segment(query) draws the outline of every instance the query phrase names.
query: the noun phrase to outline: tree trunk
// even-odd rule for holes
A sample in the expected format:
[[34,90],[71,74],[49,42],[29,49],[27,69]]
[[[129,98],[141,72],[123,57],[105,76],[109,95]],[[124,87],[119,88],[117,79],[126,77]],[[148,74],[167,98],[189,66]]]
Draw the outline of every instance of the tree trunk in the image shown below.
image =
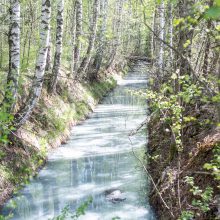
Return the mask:
[[105,43],[106,39],[105,37],[107,21],[107,14],[108,0],[101,0],[100,5],[101,16],[100,17],[101,23],[102,21],[100,31],[98,37],[98,47],[94,61],[93,65],[94,69],[92,73],[93,73],[91,77],[90,78],[94,79],[96,78],[99,71],[101,67],[103,58],[103,54],[105,49]]
[[[178,49],[179,53],[186,57],[190,60],[191,58],[191,50],[193,34],[194,33],[193,30],[189,31],[181,25],[179,27],[179,36]],[[194,1],[192,0],[180,0],[178,4],[179,4],[179,17],[181,18],[185,18],[190,15]],[[190,74],[190,69],[188,61],[185,59],[181,59],[178,55],[176,59],[177,61],[178,59],[178,67],[179,69],[180,75],[189,74]],[[188,41],[189,41],[189,45],[185,48],[184,44]]]
[[49,39],[49,43],[47,55],[46,65],[45,69],[46,71],[50,71],[52,67],[52,49],[51,51],[52,47],[51,35],[50,33]]
[[63,25],[64,19],[63,21],[64,4],[64,0],[60,0],[58,1],[57,10],[57,21],[56,40],[56,49],[55,53],[54,62],[52,73],[52,81],[50,85],[49,83],[49,92],[52,93],[56,92],[56,87],[59,75],[61,62],[62,50],[63,31]]
[[115,36],[113,40],[113,46],[112,50],[110,54],[109,60],[106,66],[106,69],[110,68],[113,64],[116,56],[117,56],[118,48],[120,44],[120,34],[121,28],[122,14],[123,4],[122,0],[117,0],[116,3],[116,17],[115,21],[113,25],[113,31],[115,34]]
[[96,37],[97,29],[98,12],[99,0],[94,0],[93,15],[93,17],[90,30],[91,30],[91,32],[89,42],[88,48],[85,56],[79,68],[78,73],[79,77],[82,77],[87,69],[91,59],[91,55],[94,47]]
[[[210,38],[209,33],[207,33],[207,38],[205,48],[205,52],[203,66],[202,68],[204,76],[205,74],[206,76],[208,72],[209,56],[211,43],[211,39]],[[211,29],[212,25],[212,21],[210,20],[208,20],[207,27],[208,30]],[[209,3],[209,7],[212,7],[213,5],[213,0],[211,0]]]
[[29,118],[41,94],[42,86],[44,78],[47,54],[49,43],[50,26],[51,4],[50,0],[42,0],[42,8],[41,21],[40,42],[40,49],[36,64],[35,71],[35,75],[32,87],[28,98],[27,101],[24,106],[22,106],[20,110],[16,113],[15,117],[15,121],[14,125],[17,129],[21,127]]
[[71,55],[71,64],[70,66],[71,70],[71,74],[75,77],[76,77],[75,66],[75,54],[76,38],[76,1],[73,5],[73,9],[71,19],[72,17],[71,33],[71,44],[72,48]]
[[17,95],[18,85],[20,70],[20,1],[18,0],[10,0],[10,25],[8,38],[9,42],[9,70],[7,78],[7,86],[5,96],[3,102],[3,103],[7,103],[8,106],[7,109],[9,112],[13,112],[16,102]]
[[79,67],[80,56],[81,50],[81,39],[80,39],[82,35],[82,25],[83,15],[82,0],[76,0],[76,40],[74,52],[74,62],[75,60],[74,67],[74,71],[77,71]]
[[[152,32],[151,39],[151,58],[154,59],[155,57],[155,37],[153,33]],[[157,31],[155,30],[156,16],[156,9],[155,7],[153,14],[152,29],[153,31]]]
[[[159,7],[160,24],[160,33],[159,35],[160,39],[164,40],[165,38],[165,5],[163,1],[162,1]],[[163,73],[164,63],[164,46],[165,46],[161,40],[160,42],[159,57],[158,64],[160,72]]]
[[[172,48],[173,46],[173,6],[171,2],[170,1],[168,5],[169,23],[169,31],[168,29],[169,35],[169,43]],[[172,64],[174,60],[173,54],[173,50],[171,48],[169,51],[169,62],[172,67]]]

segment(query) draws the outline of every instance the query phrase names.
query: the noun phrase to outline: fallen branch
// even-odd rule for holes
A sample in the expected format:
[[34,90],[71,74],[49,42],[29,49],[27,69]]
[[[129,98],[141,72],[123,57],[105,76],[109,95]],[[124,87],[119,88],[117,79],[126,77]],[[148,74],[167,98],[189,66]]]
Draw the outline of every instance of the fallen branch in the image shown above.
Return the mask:
[[142,127],[148,123],[149,123],[149,122],[151,119],[156,113],[156,111],[153,113],[146,119],[133,130],[128,134],[129,137],[135,135]]
[[130,132],[128,136],[132,136],[136,134],[142,127],[150,121],[150,117],[147,118],[147,119],[142,122],[139,126]]

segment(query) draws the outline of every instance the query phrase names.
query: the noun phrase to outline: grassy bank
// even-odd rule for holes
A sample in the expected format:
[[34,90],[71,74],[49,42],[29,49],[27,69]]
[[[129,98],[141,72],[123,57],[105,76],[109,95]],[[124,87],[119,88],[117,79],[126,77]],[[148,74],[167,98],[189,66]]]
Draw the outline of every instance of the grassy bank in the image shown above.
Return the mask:
[[116,70],[101,73],[98,82],[90,83],[81,83],[69,78],[68,72],[63,68],[58,86],[58,90],[57,94],[52,96],[47,94],[46,85],[45,85],[40,99],[29,121],[17,132],[13,134],[13,141],[9,144],[1,146],[0,153],[0,205],[2,206],[7,199],[14,193],[15,193],[25,184],[27,184],[31,176],[37,175],[38,171],[46,162],[48,154],[56,148],[67,141],[70,134],[71,127],[79,123],[88,117],[89,114],[100,100],[105,95],[116,86],[118,77],[120,77],[123,73]]

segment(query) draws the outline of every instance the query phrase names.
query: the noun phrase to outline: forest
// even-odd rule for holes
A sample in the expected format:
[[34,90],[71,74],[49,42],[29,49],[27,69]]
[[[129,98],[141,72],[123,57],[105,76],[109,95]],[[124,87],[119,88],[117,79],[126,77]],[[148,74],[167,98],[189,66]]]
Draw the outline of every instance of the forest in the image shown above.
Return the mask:
[[[52,152],[59,152],[72,141],[72,127],[77,135],[82,130],[85,149],[82,155],[73,145],[65,155],[87,159],[84,165],[77,159],[71,162],[72,169],[75,162],[79,163],[76,167],[84,166],[88,168],[90,161],[87,156],[92,150],[97,153],[97,143],[107,140],[106,130],[110,130],[109,123],[117,124],[119,131],[110,133],[115,140],[119,140],[124,134],[119,124],[121,119],[107,118],[101,122],[101,129],[98,125],[101,116],[118,112],[125,115],[126,137],[118,144],[122,149],[130,138],[135,138],[134,144],[144,146],[144,153],[136,155],[139,166],[149,183],[146,184],[145,205],[150,206],[153,214],[149,216],[141,217],[137,214],[130,218],[119,214],[109,217],[101,210],[103,217],[86,217],[81,219],[147,219],[212,220],[220,218],[220,0],[214,0],[52,0],[0,0],[0,219],[34,219],[30,214],[16,215],[24,209],[29,210],[35,206],[20,207],[15,211],[5,211],[5,204],[28,187],[33,178],[37,178],[50,164]],[[96,197],[83,203],[78,209],[68,201],[70,208],[54,204],[54,213],[47,213],[36,219],[70,219],[70,210],[76,212],[72,219],[78,219],[88,211],[95,210]],[[90,118],[94,119],[94,129],[100,131],[100,137],[96,135],[91,137],[87,124],[82,127]],[[113,205],[119,202],[119,207],[129,200],[130,196],[110,199]],[[108,110],[105,101],[112,93],[117,95],[117,102],[112,99]],[[92,118],[91,114],[99,110],[99,106],[105,107],[103,115]],[[121,194],[123,190],[116,188],[110,195]],[[61,176],[59,163],[54,175]],[[145,111],[143,118],[136,116],[140,111]],[[106,167],[104,158],[98,169]],[[105,190],[105,197],[109,200],[109,189]],[[125,88],[122,95],[116,88]],[[116,150],[112,149],[107,154],[114,154]],[[144,143],[139,138],[144,133]],[[120,158],[116,160],[126,160],[126,155]],[[144,82],[144,86],[139,89],[138,85]],[[126,86],[136,81],[137,85]],[[136,175],[129,170],[127,175]],[[40,190],[35,186],[35,195]],[[115,165],[109,162],[109,168]],[[60,179],[65,184],[66,178]],[[147,110],[143,108],[147,102]],[[39,201],[33,197],[37,205]],[[117,142],[111,142],[111,146]],[[73,188],[76,192],[79,188]],[[130,112],[125,107],[130,108]]]

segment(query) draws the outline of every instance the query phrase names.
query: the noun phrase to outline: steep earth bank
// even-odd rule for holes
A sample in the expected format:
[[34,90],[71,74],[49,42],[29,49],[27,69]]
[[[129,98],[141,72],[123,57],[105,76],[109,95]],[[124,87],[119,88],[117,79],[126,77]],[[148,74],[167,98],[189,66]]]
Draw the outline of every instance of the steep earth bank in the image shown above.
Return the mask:
[[107,71],[100,72],[98,82],[88,83],[81,83],[74,80],[70,77],[70,73],[65,69],[63,68],[58,86],[58,90],[57,94],[52,96],[47,94],[46,87],[43,89],[43,93],[31,118],[19,131],[13,134],[14,141],[9,145],[1,146],[0,155],[0,207],[14,193],[16,193],[22,186],[22,185],[27,183],[30,177],[36,175],[41,167],[46,163],[48,153],[65,143],[69,136],[71,127],[79,123],[83,120],[87,118],[89,114],[103,96],[116,86],[118,80],[126,69],[125,62]]
[[[149,154],[149,164],[148,168],[151,176],[152,176],[157,187],[157,191],[152,185],[152,190],[150,196],[150,201],[156,212],[159,219],[165,220],[174,219],[180,219],[181,214],[183,219],[188,219],[209,220],[220,219],[220,202],[219,179],[216,178],[215,171],[218,173],[220,161],[219,155],[220,137],[220,128],[209,122],[214,121],[217,114],[215,108],[209,105],[204,106],[190,107],[189,108],[190,115],[196,119],[196,121],[189,122],[183,131],[184,135],[184,151],[178,156],[172,145],[170,130],[166,123],[161,120],[159,114],[153,116],[149,123],[149,142],[148,146]],[[208,199],[208,191],[206,191],[210,186],[213,190],[213,195],[211,200]],[[194,181],[194,187],[191,185],[188,177],[193,177]],[[190,217],[190,213],[194,213],[196,217]]]

